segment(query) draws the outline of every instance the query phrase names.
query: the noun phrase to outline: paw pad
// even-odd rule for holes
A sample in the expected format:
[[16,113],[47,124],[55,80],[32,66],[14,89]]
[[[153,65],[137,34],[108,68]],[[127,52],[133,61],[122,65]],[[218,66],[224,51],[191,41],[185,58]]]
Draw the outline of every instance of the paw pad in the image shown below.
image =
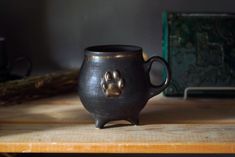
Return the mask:
[[114,71],[110,71],[106,72],[101,80],[101,86],[103,91],[106,96],[111,97],[119,96],[121,94],[122,90],[124,87],[124,81],[121,77],[121,75],[119,71],[115,70]]

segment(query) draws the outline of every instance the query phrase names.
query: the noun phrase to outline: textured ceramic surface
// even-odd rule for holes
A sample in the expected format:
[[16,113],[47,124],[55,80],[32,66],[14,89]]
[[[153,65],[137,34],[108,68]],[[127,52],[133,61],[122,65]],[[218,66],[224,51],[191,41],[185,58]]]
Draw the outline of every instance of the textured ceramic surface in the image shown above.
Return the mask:
[[[158,94],[167,87],[170,79],[170,74],[168,65],[161,57],[152,57],[146,63],[143,59],[142,54],[142,48],[134,46],[120,45],[107,45],[105,46],[98,46],[90,47],[85,50],[85,57],[82,66],[80,70],[79,85],[78,89],[81,100],[84,106],[93,116],[96,121],[96,127],[101,128],[108,122],[114,120],[126,120],[137,125],[139,122],[139,114],[145,105],[148,99]],[[161,85],[157,86],[152,85],[150,81],[149,72],[154,61],[162,63],[166,67],[168,74],[166,80]]]

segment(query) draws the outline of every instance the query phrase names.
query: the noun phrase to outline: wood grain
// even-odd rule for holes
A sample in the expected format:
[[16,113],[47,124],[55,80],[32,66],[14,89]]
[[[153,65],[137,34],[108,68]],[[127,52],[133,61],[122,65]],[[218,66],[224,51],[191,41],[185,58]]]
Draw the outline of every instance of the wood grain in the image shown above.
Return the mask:
[[135,126],[129,125],[129,123],[124,121],[110,122],[105,129],[95,129],[94,122],[91,116],[83,107],[77,95],[67,95],[67,96],[45,99],[13,106],[0,107],[0,152],[66,152],[89,153],[235,153],[235,103],[234,99],[197,99],[185,101],[178,98],[166,98],[160,95],[151,99],[140,115],[140,126]]

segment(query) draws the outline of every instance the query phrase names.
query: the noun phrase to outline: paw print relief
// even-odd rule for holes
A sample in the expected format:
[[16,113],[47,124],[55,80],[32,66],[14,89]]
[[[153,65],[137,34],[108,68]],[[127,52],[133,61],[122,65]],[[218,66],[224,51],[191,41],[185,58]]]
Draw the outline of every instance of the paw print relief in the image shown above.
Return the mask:
[[115,71],[108,71],[106,72],[101,80],[101,86],[104,93],[107,97],[114,97],[119,96],[122,92],[123,87],[124,89],[124,79],[121,78],[121,75],[119,71],[117,70],[113,70]]

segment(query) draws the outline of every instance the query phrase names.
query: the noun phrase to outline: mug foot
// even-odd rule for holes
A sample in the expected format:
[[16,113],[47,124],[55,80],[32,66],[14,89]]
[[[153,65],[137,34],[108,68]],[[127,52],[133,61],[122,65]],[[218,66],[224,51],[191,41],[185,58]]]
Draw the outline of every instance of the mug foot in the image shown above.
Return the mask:
[[[113,121],[113,119],[109,120],[108,119],[100,118],[95,117],[95,124],[96,128],[103,129],[101,128],[105,128],[104,127],[108,122]],[[125,120],[129,122],[133,125],[139,125],[139,118],[137,117],[132,117],[130,118],[116,119],[114,120]]]
[[97,119],[96,117],[95,124],[96,128],[102,129],[103,127],[104,129],[105,124],[109,122],[108,120],[100,119],[101,118]]

